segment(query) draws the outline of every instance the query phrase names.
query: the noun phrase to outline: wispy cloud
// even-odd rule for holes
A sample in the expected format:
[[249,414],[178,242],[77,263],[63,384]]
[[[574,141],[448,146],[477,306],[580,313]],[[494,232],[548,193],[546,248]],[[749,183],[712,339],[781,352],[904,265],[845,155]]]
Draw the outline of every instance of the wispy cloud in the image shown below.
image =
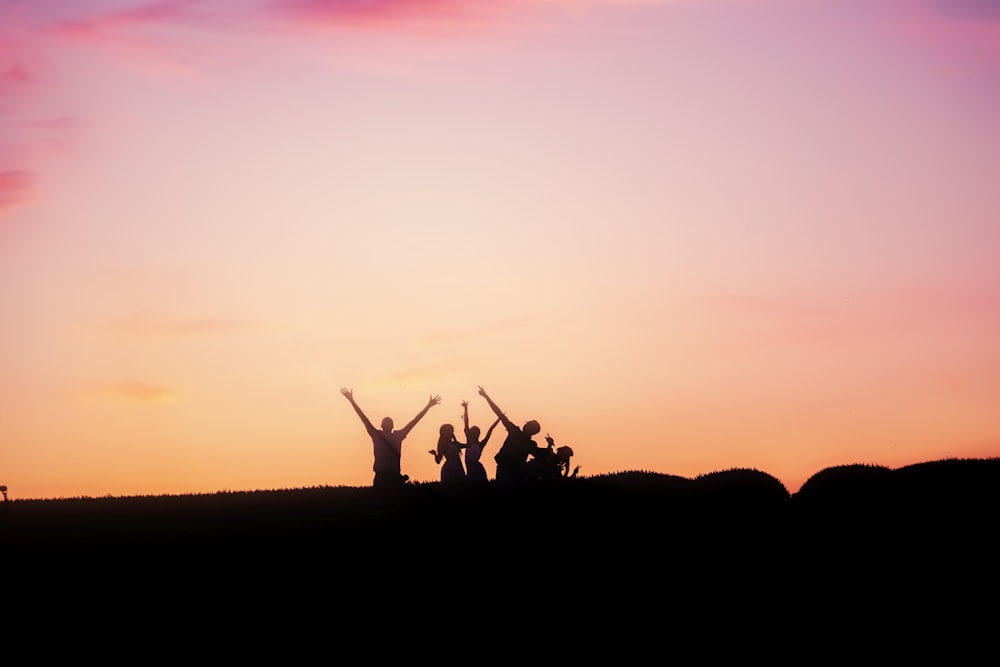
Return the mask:
[[176,391],[168,387],[143,382],[131,381],[124,382],[103,387],[101,393],[111,397],[141,403],[154,404],[174,402],[179,398]]
[[897,344],[913,338],[957,335],[972,336],[995,328],[1000,310],[1000,294],[997,290],[969,287],[919,284],[861,294],[784,294],[736,293],[717,296],[712,303],[712,308],[723,317],[719,334],[724,337],[737,333],[745,344],[755,347],[822,346],[839,346],[855,343]]
[[385,377],[378,384],[385,385],[409,384],[417,380],[425,380],[436,379],[443,375],[451,374],[455,371],[466,367],[466,361],[458,357],[450,357],[445,359],[441,359],[421,366],[408,369]]
[[410,29],[440,32],[462,32],[484,28],[510,27],[515,20],[528,18],[541,9],[560,9],[570,11],[605,5],[727,4],[772,3],[777,0],[492,0],[488,2],[481,0],[271,0],[264,5],[265,11],[273,16],[319,25],[358,28],[376,28],[405,26]]
[[[23,63],[11,59],[9,62],[2,62],[2,69],[0,69],[0,90],[7,91],[15,87],[22,86],[31,83],[33,77],[28,67]],[[2,45],[0,45],[0,53],[3,53]]]
[[272,11],[315,19],[368,23],[419,18],[447,18],[471,14],[477,5],[484,5],[489,3],[474,3],[467,0],[274,0],[268,5]]
[[132,29],[141,30],[147,28],[215,28],[223,31],[239,26],[240,21],[252,17],[259,12],[260,3],[246,0],[163,0],[148,2],[124,0],[118,2],[86,5],[79,3],[66,3],[64,11],[47,15],[44,21],[47,28],[57,34],[90,34],[110,33]]
[[45,112],[35,107],[36,93],[45,80],[47,62],[34,29],[38,23],[28,3],[0,3],[0,216],[36,194],[37,178],[31,166],[33,155],[51,143],[51,138],[61,136],[44,123]]
[[210,3],[199,0],[167,0],[160,2],[137,4],[117,9],[72,16],[53,22],[46,31],[55,39],[86,46],[120,64],[147,75],[160,78],[192,75],[205,68],[234,58],[236,54],[231,46],[225,46],[223,37],[242,31],[253,14],[248,12],[247,3]]
[[115,335],[131,339],[187,337],[225,334],[243,331],[256,325],[252,321],[220,318],[156,319],[138,317],[122,320],[112,323],[111,330]]
[[37,32],[39,24],[36,16],[30,12],[28,7],[15,3],[8,4],[0,1],[0,117],[15,115],[23,111],[23,104],[40,80],[39,73],[44,65],[44,46],[40,46],[40,40]]
[[30,194],[34,180],[32,174],[26,170],[13,170],[9,171],[0,171],[0,213],[27,199]]
[[329,31],[334,30],[393,34],[438,39],[468,39],[517,31],[533,25],[539,14],[540,5],[529,0],[496,0],[489,2],[478,0],[270,0],[263,8],[265,13],[261,18],[270,25],[297,32]]
[[[417,353],[430,361],[382,376],[376,383],[381,387],[392,387],[436,383],[466,375],[470,370],[481,366],[483,358],[482,349],[482,339],[499,333],[524,330],[536,324],[544,317],[540,315],[525,315],[486,322],[478,326],[424,335],[417,342]],[[463,351],[455,354],[456,349]]]
[[513,330],[522,329],[535,323],[543,316],[539,315],[525,315],[521,316],[491,321],[476,327],[464,329],[457,331],[453,330],[432,334],[423,338],[422,342],[427,345],[446,345],[469,340],[475,340],[494,333]]

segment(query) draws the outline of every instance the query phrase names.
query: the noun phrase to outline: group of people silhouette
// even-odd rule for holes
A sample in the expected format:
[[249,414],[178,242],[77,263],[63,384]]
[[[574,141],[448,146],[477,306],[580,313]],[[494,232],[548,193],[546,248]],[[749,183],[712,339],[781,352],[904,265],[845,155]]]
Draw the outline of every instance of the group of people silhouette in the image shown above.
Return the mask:
[[[553,438],[547,434],[545,438],[547,446],[542,448],[532,438],[540,432],[540,424],[535,420],[529,420],[519,427],[511,421],[480,385],[478,392],[497,416],[480,440],[481,428],[469,423],[468,401],[461,401],[465,442],[458,441],[453,424],[447,423],[441,425],[436,449],[429,450],[436,463],[441,464],[441,482],[449,484],[469,483],[483,484],[488,481],[487,473],[480,459],[497,425],[503,424],[508,435],[494,457],[496,464],[496,482],[500,485],[518,484],[525,481],[577,476],[579,465],[570,473],[570,461],[574,451],[568,446],[556,447]],[[439,395],[431,395],[423,409],[401,429],[396,430],[390,417],[383,418],[380,429],[376,428],[355,401],[352,390],[345,387],[340,390],[357,413],[374,445],[374,488],[396,488],[406,484],[410,476],[401,473],[401,452],[403,440],[432,407],[442,402]]]

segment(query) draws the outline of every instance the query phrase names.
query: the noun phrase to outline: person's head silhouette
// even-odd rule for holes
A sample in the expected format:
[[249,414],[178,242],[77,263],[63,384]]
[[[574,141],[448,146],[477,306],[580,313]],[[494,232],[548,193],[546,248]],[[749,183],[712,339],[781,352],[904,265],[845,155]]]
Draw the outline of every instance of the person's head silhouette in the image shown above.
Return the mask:
[[530,437],[540,432],[540,424],[535,420],[530,420],[525,423],[521,430]]
[[386,435],[390,435],[393,431],[394,423],[391,417],[386,417],[382,419],[381,426],[382,430]]
[[439,432],[439,437],[437,447],[437,451],[431,450],[431,453],[434,454],[437,462],[444,458],[448,455],[450,447],[457,442],[455,436],[455,430],[454,425],[448,423],[440,425]]

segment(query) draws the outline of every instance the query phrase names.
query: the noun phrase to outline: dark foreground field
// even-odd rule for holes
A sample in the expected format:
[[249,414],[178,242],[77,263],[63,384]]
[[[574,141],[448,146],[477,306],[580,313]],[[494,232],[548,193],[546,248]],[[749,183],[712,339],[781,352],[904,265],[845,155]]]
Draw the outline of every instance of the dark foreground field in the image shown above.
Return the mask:
[[602,619],[645,627],[678,618],[728,628],[784,619],[803,627],[828,628],[831,617],[879,633],[905,618],[911,632],[955,618],[980,618],[980,603],[996,606],[1000,492],[1000,459],[934,461],[897,469],[848,464],[818,472],[793,496],[772,476],[756,470],[725,470],[691,479],[642,471],[534,484],[518,488],[448,489],[436,483],[415,485],[388,497],[369,488],[319,488],[177,496],[11,501],[3,504],[2,554],[8,579],[27,585],[58,585],[90,601],[131,594],[135,603],[184,597],[185,604],[233,605],[301,610],[327,605],[359,610],[378,604],[419,616],[444,603],[460,615],[487,601],[496,612],[514,604],[527,616]]
[[879,551],[901,555],[909,548],[947,545],[968,548],[992,539],[1000,501],[1000,459],[950,459],[893,469],[867,465],[846,465],[819,471],[794,495],[768,473],[744,469],[720,471],[692,479],[647,472],[631,472],[526,485],[518,488],[451,489],[436,483],[416,484],[389,496],[369,488],[333,487],[195,495],[12,501],[2,504],[2,550],[7,555],[49,556],[152,555],[166,553],[238,553],[248,557],[280,559],[354,553],[359,559],[388,550],[426,553],[430,559],[473,552],[484,558],[495,552],[527,550],[550,565],[613,562],[651,562],[680,557],[722,556],[734,559],[801,557],[862,550],[875,557]]

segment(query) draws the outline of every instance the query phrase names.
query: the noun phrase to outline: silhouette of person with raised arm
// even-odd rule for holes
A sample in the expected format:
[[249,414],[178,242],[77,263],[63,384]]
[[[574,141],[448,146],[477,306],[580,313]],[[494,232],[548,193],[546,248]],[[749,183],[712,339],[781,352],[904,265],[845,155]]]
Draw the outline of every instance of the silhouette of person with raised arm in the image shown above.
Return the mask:
[[402,487],[410,477],[402,475],[400,466],[402,442],[413,428],[431,407],[441,402],[440,396],[432,395],[425,406],[406,426],[398,430],[393,430],[394,422],[389,416],[382,419],[381,430],[376,429],[355,401],[352,389],[341,388],[341,392],[350,403],[360,418],[373,443],[374,461],[373,469],[374,473],[373,487],[381,489]]
[[555,449],[555,461],[558,471],[557,476],[572,478],[576,478],[580,469],[580,465],[576,465],[570,473],[570,465],[571,458],[574,454],[573,450],[568,446],[562,446]]
[[482,440],[479,439],[481,431],[478,425],[469,426],[468,402],[463,400],[461,404],[463,408],[463,421],[466,438],[465,457],[466,476],[470,482],[478,484],[486,483],[488,479],[487,472],[481,462],[481,455],[489,440],[495,428],[500,422],[499,417],[491,424]]
[[494,458],[496,462],[496,481],[502,485],[515,484],[523,481],[523,466],[530,456],[534,456],[544,451],[531,437],[540,432],[540,424],[534,420],[530,420],[524,423],[523,427],[519,427],[509,420],[504,413],[489,396],[482,386],[479,386],[479,394],[485,399],[506,429],[508,434],[504,442]]
[[569,446],[556,447],[553,439],[548,433],[545,438],[547,446],[534,455],[532,459],[525,463],[523,470],[526,479],[557,479],[561,477],[576,477],[579,470],[579,466],[570,474],[570,462],[574,452]]
[[445,423],[439,428],[439,438],[436,450],[429,450],[430,454],[435,457],[435,462],[439,464],[444,460],[444,464],[441,469],[441,482],[451,484],[464,482],[466,478],[466,473],[462,463],[462,455],[461,451],[466,445],[456,440],[454,425]]

